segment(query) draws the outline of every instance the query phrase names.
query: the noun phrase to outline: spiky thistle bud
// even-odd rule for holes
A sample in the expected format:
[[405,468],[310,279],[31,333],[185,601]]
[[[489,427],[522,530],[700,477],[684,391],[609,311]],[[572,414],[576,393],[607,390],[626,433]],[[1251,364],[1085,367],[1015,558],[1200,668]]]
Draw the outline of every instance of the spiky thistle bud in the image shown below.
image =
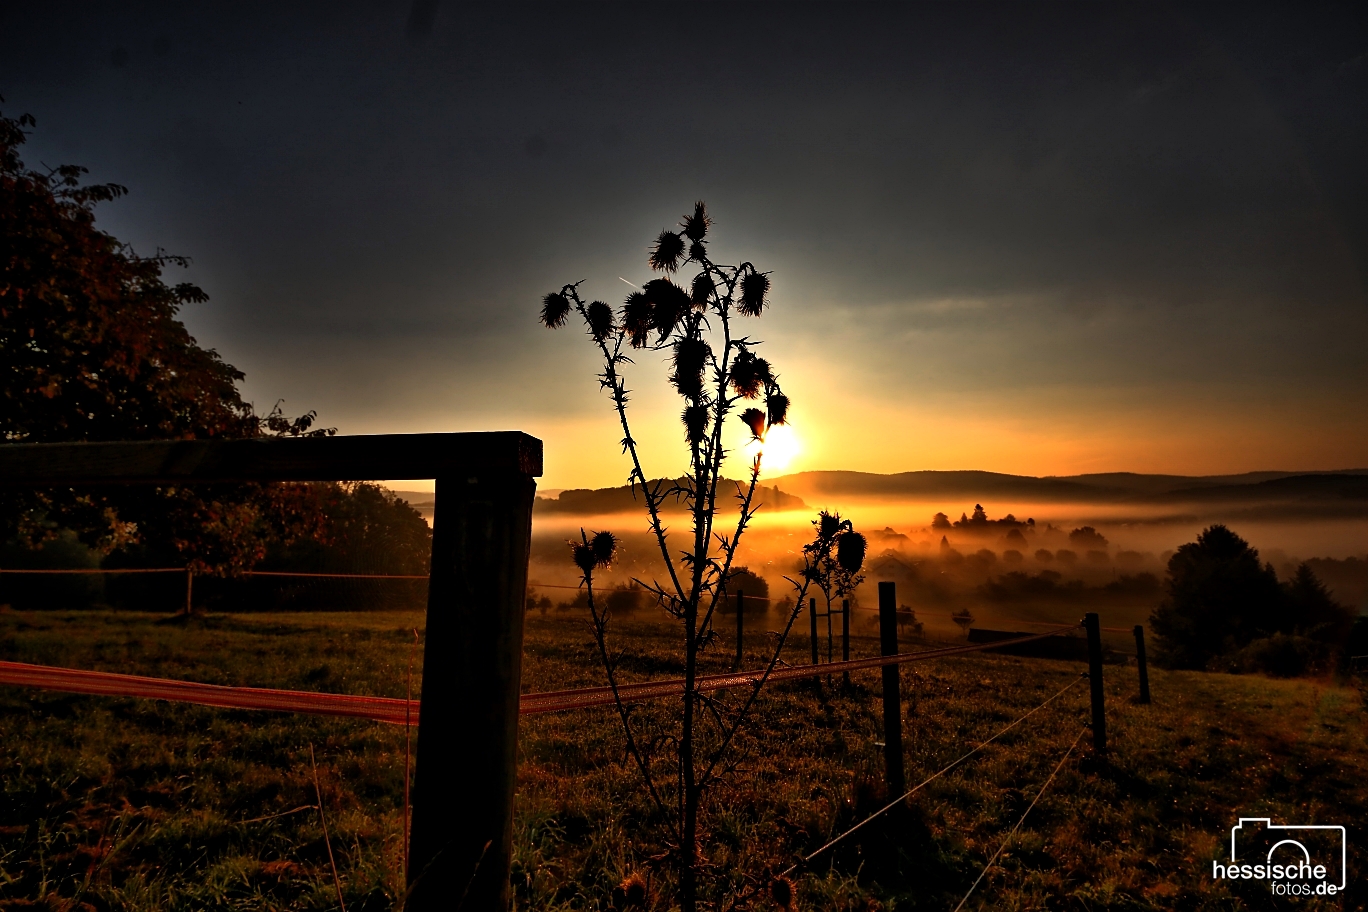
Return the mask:
[[664,229],[660,234],[655,245],[650,254],[649,261],[651,268],[656,271],[673,272],[678,268],[679,261],[684,252],[684,240],[682,236]]
[[737,394],[748,399],[754,399],[772,379],[769,364],[765,359],[757,357],[747,349],[742,349],[734,359],[731,376],[731,385]]
[[570,541],[569,544],[572,550],[572,560],[585,576],[590,575],[598,562],[595,556],[593,546],[585,542]]
[[684,235],[692,241],[697,242],[704,238],[712,222],[707,213],[705,203],[701,200],[696,202],[693,213],[684,217],[680,224]]
[[840,535],[837,541],[837,561],[843,570],[852,575],[860,571],[866,554],[867,542],[864,536],[860,533],[852,531],[846,531]]
[[707,253],[705,245],[702,241],[693,241],[689,247],[689,259],[698,262],[702,262],[706,259]]
[[770,287],[770,280],[766,274],[755,272],[748,272],[741,281],[742,293],[739,309],[742,314],[755,317],[759,317],[767,304],[766,297]]
[[602,301],[592,301],[586,309],[587,321],[591,335],[596,343],[602,343],[612,331],[614,327],[615,316],[611,307]]
[[686,429],[686,437],[691,446],[696,446],[702,443],[706,436],[706,429],[708,417],[708,407],[701,405],[688,405],[681,414],[681,419]]
[[606,530],[595,534],[589,543],[596,565],[602,567],[606,567],[610,565],[616,553],[618,543],[614,535]]
[[645,909],[648,897],[648,885],[640,873],[634,871],[624,879],[618,887],[622,893],[624,909]]
[[652,307],[652,326],[659,331],[661,341],[668,336],[693,305],[688,293],[668,279],[661,278],[650,281],[644,286],[643,293]]
[[711,348],[704,340],[691,337],[683,337],[675,344],[673,357],[674,363],[674,372],[670,379],[683,397],[693,399],[702,394],[703,374]]
[[621,313],[623,326],[629,336],[630,344],[635,348],[645,347],[649,341],[649,334],[654,322],[653,305],[642,292],[633,292],[626,299]]
[[787,413],[789,406],[789,399],[784,393],[772,390],[767,394],[766,401],[769,425],[780,425],[786,423]]
[[838,514],[832,514],[825,511],[821,511],[819,519],[819,531],[821,538],[829,540],[835,537],[840,530],[842,523]]
[[542,312],[540,318],[545,327],[553,329],[563,326],[570,310],[571,304],[567,296],[558,292],[553,292],[544,296]]
[[788,878],[780,876],[771,881],[769,892],[771,900],[782,910],[792,910],[794,902],[794,886]]
[[757,408],[750,408],[741,413],[740,419],[750,430],[754,439],[759,440],[763,440],[765,429],[765,414]]
[[706,306],[715,289],[715,282],[707,272],[703,272],[694,277],[691,287],[691,301],[694,307],[701,309]]

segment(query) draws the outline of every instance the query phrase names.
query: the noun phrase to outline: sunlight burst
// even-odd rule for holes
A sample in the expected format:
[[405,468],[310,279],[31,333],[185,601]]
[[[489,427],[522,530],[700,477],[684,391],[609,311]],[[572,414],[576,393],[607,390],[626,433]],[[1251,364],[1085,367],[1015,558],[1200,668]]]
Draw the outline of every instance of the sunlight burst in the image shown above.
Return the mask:
[[769,428],[763,443],[752,440],[744,447],[749,459],[759,452],[763,453],[762,470],[766,475],[776,472],[782,472],[787,468],[802,450],[801,442],[790,425],[777,425]]

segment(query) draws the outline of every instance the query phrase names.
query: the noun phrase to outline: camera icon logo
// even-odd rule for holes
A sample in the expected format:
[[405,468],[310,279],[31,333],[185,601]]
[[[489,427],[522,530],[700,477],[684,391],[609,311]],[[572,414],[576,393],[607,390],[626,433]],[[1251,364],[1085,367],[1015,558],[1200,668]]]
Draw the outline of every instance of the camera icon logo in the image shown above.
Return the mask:
[[1229,866],[1214,863],[1214,876],[1219,879],[1247,879],[1272,881],[1275,895],[1332,895],[1345,889],[1347,881],[1347,835],[1345,827],[1337,825],[1276,825],[1268,818],[1241,818],[1231,830]]

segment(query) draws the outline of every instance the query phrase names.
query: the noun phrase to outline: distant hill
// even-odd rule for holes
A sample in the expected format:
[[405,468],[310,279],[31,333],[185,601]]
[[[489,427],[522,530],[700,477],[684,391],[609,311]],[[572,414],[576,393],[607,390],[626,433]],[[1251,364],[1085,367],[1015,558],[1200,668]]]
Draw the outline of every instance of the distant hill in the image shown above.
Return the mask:
[[[644,503],[640,491],[634,493],[629,486],[598,489],[572,489],[561,491],[556,498],[536,497],[534,504],[534,514],[562,514],[585,515],[616,513],[643,509]],[[807,504],[801,498],[780,490],[778,486],[757,485],[754,502],[764,505],[768,511],[807,509]],[[735,482],[724,479],[718,488],[718,500],[729,505],[734,503]],[[682,500],[670,497],[661,508],[668,512],[680,512],[686,509]],[[666,480],[667,486],[673,482]]]
[[1046,503],[1191,503],[1195,502],[1256,503],[1314,500],[1368,501],[1368,469],[1350,469],[1330,472],[1306,473],[1270,471],[1221,476],[1189,476],[1116,473],[1037,477],[977,471],[927,471],[881,474],[846,471],[812,471],[778,477],[773,484],[810,500],[843,496],[919,499],[950,497],[972,500],[1012,499]]

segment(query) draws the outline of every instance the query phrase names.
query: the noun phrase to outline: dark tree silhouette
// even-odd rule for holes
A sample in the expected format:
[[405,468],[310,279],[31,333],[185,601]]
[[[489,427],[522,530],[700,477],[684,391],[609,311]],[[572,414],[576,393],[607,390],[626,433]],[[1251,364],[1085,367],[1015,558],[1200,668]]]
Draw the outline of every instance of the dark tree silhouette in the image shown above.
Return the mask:
[[1182,545],[1169,561],[1165,598],[1150,618],[1162,659],[1175,668],[1204,668],[1212,658],[1244,646],[1259,637],[1272,635],[1282,625],[1285,600],[1273,568],[1260,563],[1258,551],[1224,525],[1213,525],[1202,532],[1195,542]]
[[[176,315],[185,304],[207,301],[206,293],[190,283],[167,284],[162,277],[168,267],[189,265],[187,258],[161,253],[144,257],[95,226],[95,207],[128,192],[117,184],[82,184],[86,169],[71,164],[40,171],[26,167],[18,152],[35,120],[0,116],[0,441],[15,442],[175,439],[327,434],[332,430],[312,428],[313,412],[291,421],[277,409],[260,419],[236,388],[244,374],[195,342]],[[0,535],[38,543],[64,526],[77,532],[85,542],[106,549],[138,541],[179,555],[203,570],[243,569],[261,556],[265,540],[317,532],[320,516],[305,488],[287,485],[223,485],[192,489],[121,489],[103,493],[58,491],[5,494],[0,501]]]

